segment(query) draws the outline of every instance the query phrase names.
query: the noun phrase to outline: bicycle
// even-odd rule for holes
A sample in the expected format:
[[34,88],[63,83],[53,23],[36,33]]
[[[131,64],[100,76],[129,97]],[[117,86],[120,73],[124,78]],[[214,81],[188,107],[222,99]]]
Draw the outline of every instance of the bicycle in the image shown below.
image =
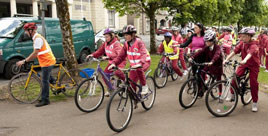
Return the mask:
[[93,58],[89,61],[94,61],[98,63],[97,65],[96,72],[95,71],[92,77],[81,82],[78,86],[75,92],[75,97],[74,97],[77,108],[83,112],[87,112],[88,113],[97,110],[102,103],[104,98],[104,89],[103,85],[98,78],[99,74],[103,77],[104,82],[106,83],[109,90],[112,91],[116,90],[119,86],[122,81],[123,83],[123,81],[116,77],[114,73],[105,73],[101,67],[100,66],[100,62],[106,59],[99,59]]
[[[27,73],[22,73],[18,74],[11,79],[8,85],[8,91],[11,97],[18,102],[21,103],[31,104],[35,102],[40,99],[42,91],[42,87],[41,76],[35,69],[40,67],[40,65],[34,65],[34,61],[30,62],[28,62],[22,66],[22,70],[23,72],[30,71]],[[49,81],[55,83],[49,83],[50,88],[53,94],[56,95],[62,93],[66,96],[70,97],[73,96],[75,89],[78,85],[79,81],[82,79],[81,75],[83,75],[87,78],[88,78],[87,74],[83,71],[79,69],[75,69],[67,70],[63,65],[63,64],[66,60],[62,59],[64,60],[56,60],[60,62],[60,63],[54,65],[55,67],[59,67],[59,69],[57,73],[56,81]],[[61,74],[62,69],[63,70],[63,74]]]
[[[186,81],[185,81],[180,90],[179,95],[179,102],[182,107],[186,109],[192,107],[193,105],[196,101],[199,93],[204,93],[208,90],[210,85],[215,82],[216,78],[207,71],[202,70],[202,67],[208,64],[204,63],[196,63],[195,61],[191,61],[192,65],[197,67],[197,71],[193,71],[193,76],[192,76]],[[214,97],[216,98],[219,96],[215,96],[212,92],[211,94],[213,98]],[[203,79],[202,75],[206,75],[206,79]]]
[[[233,71],[231,75],[225,80],[218,81],[211,85],[211,86],[208,91],[208,93],[213,92],[216,90],[217,92],[221,92],[220,96],[216,98],[210,98],[207,93],[206,98],[206,104],[208,111],[212,114],[217,117],[223,117],[228,115],[232,113],[236,107],[238,102],[238,94],[239,96],[240,94],[243,105],[247,105],[252,101],[251,90],[249,84],[249,75],[248,77],[249,70],[247,69],[243,76],[239,77],[236,74],[236,67],[240,64],[236,61],[230,61],[225,65],[229,65],[233,66]],[[230,89],[232,89],[234,93],[233,94],[234,96],[231,101],[226,100],[226,98],[230,95]],[[234,81],[237,87],[236,87],[232,85],[232,81]]]
[[168,76],[171,76],[171,78],[174,82],[178,77],[177,73],[173,70],[172,66],[172,62],[167,58],[174,55],[173,53],[169,54],[171,53],[164,53],[163,56],[164,56],[164,60],[159,62],[158,66],[155,71],[154,74],[155,84],[157,88],[161,88],[165,87],[165,84],[166,86],[168,80]]
[[[156,88],[154,83],[154,79],[150,76],[147,75],[152,71],[150,69],[147,73],[146,71],[146,81],[149,89],[149,93],[145,95],[141,95],[142,86],[137,84],[128,77],[128,73],[132,70],[136,70],[134,69],[131,68],[127,69],[121,69],[124,73],[126,77],[126,79],[121,88],[118,89],[111,97],[108,103],[106,111],[106,119],[109,126],[112,130],[116,132],[120,132],[127,128],[128,125],[131,119],[133,110],[133,103],[134,101],[134,106],[136,106],[136,104],[140,102],[143,108],[148,111],[152,108],[155,101],[156,92]],[[135,85],[138,88],[138,92],[136,93],[134,88],[132,88],[131,83]]]

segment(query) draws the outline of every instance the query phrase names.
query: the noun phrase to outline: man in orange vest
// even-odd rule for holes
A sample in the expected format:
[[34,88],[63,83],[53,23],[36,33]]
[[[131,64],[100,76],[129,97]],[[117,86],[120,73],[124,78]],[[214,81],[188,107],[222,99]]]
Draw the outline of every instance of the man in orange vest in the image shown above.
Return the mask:
[[33,42],[33,46],[34,50],[30,56],[29,56],[25,59],[18,62],[17,61],[17,66],[19,66],[19,67],[27,62],[32,60],[36,58],[37,57],[42,70],[42,97],[40,102],[34,106],[39,107],[44,106],[50,104],[49,99],[49,80],[52,69],[56,62],[56,60],[50,47],[46,40],[39,34],[36,32],[37,27],[35,23],[26,23],[24,26],[25,33],[30,37],[32,38]]

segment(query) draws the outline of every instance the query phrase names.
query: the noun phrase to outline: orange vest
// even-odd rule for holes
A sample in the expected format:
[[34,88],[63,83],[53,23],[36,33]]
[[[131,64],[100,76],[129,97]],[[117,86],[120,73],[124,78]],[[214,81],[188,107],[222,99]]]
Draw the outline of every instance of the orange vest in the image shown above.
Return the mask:
[[41,48],[38,53],[37,57],[39,62],[39,65],[42,67],[46,67],[54,65],[56,62],[56,60],[49,45],[45,39],[39,34],[37,34],[34,40],[34,42],[36,38],[41,38],[43,40],[43,44]]
[[[132,46],[130,48],[127,42],[124,43],[127,44],[127,57],[130,63],[130,66],[133,66],[139,64],[141,65],[141,54],[139,50],[138,43],[139,39],[137,37],[136,40]],[[152,61],[151,60],[150,56],[148,51],[147,50],[146,61],[148,62]]]

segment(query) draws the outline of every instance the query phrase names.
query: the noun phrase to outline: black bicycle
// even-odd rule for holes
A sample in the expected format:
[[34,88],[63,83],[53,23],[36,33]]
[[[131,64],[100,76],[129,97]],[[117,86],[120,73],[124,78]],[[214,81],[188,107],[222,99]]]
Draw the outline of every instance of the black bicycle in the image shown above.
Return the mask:
[[[193,76],[192,76],[186,81],[185,81],[180,90],[179,95],[179,102],[182,107],[186,109],[191,107],[196,101],[198,97],[198,95],[202,97],[202,94],[206,92],[209,88],[210,85],[215,82],[216,78],[211,74],[207,71],[202,70],[203,66],[208,65],[205,63],[197,63],[194,61],[193,61],[189,63],[191,63],[193,67],[196,67],[196,71],[193,71],[192,69]],[[211,96],[217,98],[218,96],[213,94],[215,94],[216,93],[211,93]],[[205,79],[201,76],[204,75],[205,75],[206,78]]]
[[[208,111],[212,114],[217,117],[223,117],[228,115],[233,112],[233,111],[236,107],[238,102],[238,95],[242,96],[241,97],[241,100],[244,105],[248,105],[252,100],[251,91],[249,84],[249,70],[247,69],[243,76],[239,77],[236,74],[236,67],[240,64],[236,61],[230,61],[226,63],[226,66],[230,65],[234,68],[232,73],[228,78],[224,80],[218,81],[211,85],[206,96],[206,104]],[[215,92],[220,92],[220,93],[219,97],[214,98],[211,98],[208,94]],[[236,82],[235,83],[236,87],[232,84],[232,81]]]
[[[122,85],[118,90],[114,92],[109,101],[108,104],[106,111],[106,119],[109,126],[112,130],[116,132],[120,132],[124,130],[128,125],[131,119],[134,106],[135,106],[140,102],[142,106],[145,110],[149,110],[152,108],[155,101],[156,91],[154,80],[151,76],[148,76],[149,72],[151,72],[151,70],[149,70],[146,74],[146,82],[148,86],[149,90],[149,93],[145,95],[141,95],[142,86],[137,84],[128,77],[128,73],[132,70],[137,70],[135,69],[130,68],[128,69],[121,69],[124,73],[126,78],[125,82]],[[138,90],[136,94],[135,89],[130,85],[133,84],[137,87]]]
[[165,84],[166,86],[168,80],[168,76],[171,76],[171,78],[174,82],[178,77],[177,73],[173,70],[171,60],[168,59],[168,57],[175,55],[172,53],[173,54],[168,53],[164,53],[163,56],[164,56],[164,60],[162,62],[161,59],[154,73],[155,84],[157,88],[161,88],[165,87]]

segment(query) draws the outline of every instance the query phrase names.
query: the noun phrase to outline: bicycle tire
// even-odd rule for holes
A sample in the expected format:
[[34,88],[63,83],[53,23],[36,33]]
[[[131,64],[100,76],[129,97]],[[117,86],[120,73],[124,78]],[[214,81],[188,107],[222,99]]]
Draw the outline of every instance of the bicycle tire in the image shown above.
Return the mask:
[[[168,79],[168,73],[167,69],[163,70],[160,69],[160,66],[158,66],[155,71],[154,74],[155,84],[157,88],[162,88],[166,86]],[[162,75],[163,77],[163,78],[161,77]]]
[[247,77],[245,81],[245,84],[243,84],[247,86],[241,87],[246,89],[243,93],[242,91],[241,98],[241,102],[244,104],[242,105],[247,105],[251,103],[252,99],[250,86],[249,88],[248,84],[249,86],[248,80],[249,82],[249,77]]
[[[109,100],[106,110],[106,120],[108,124],[108,125],[112,130],[116,132],[120,132],[126,129],[128,125],[130,122],[132,116],[133,110],[133,104],[131,99],[129,95],[125,89],[127,88],[120,88],[119,90],[114,93],[113,94]],[[130,107],[129,108],[128,114],[126,119],[123,123],[118,126],[117,127],[115,123],[116,119],[114,122],[114,116],[118,115],[119,113],[119,111],[125,111],[122,109],[126,107],[125,106],[120,109],[122,105],[121,106],[122,99],[124,105],[129,104]],[[119,96],[119,105],[114,106],[118,109],[115,110],[112,110],[113,102],[116,102],[115,96]],[[123,116],[117,116],[120,118],[125,117]],[[121,97],[124,93],[125,97]],[[116,111],[115,113],[111,113],[114,111]],[[125,99],[125,103],[124,101]],[[120,94],[122,95],[119,95]]]
[[173,70],[172,71],[171,77],[172,81],[176,81],[178,78],[179,77],[177,73]]
[[[61,91],[65,96],[70,97],[74,97],[74,94],[76,89],[80,83],[82,81],[89,78],[87,74],[83,71],[79,69],[70,69],[72,70],[68,70],[69,76],[65,71],[61,76],[59,82],[59,87],[65,86],[64,87],[62,91]],[[83,77],[79,74],[82,74],[86,76],[86,78],[81,78]]]
[[39,77],[32,73],[27,86],[24,90],[25,84],[29,76],[27,75],[30,73],[20,73],[12,78],[9,83],[8,86],[8,91],[11,97],[16,101],[20,103],[29,104],[31,104],[35,102],[40,98],[42,90],[42,83]]
[[[95,85],[94,84],[93,78],[91,78],[83,81],[79,84],[75,92],[75,96],[74,98],[76,106],[80,111],[85,112],[87,113],[92,112],[98,109],[102,103],[104,99],[104,88],[102,84],[99,80],[95,80],[97,81]],[[97,83],[100,86],[96,88]],[[83,103],[83,99],[86,99],[86,101],[84,102]],[[93,89],[93,88],[90,87],[94,87],[94,91],[90,89]],[[99,98],[96,96],[100,96]],[[84,103],[86,102],[90,102],[88,103]],[[100,91],[95,91],[98,90]]]
[[[196,102],[198,95],[198,85],[196,81],[198,81],[194,78],[190,78],[192,79],[187,80],[182,86],[179,93],[179,102],[182,107],[186,109],[192,107],[192,105]],[[187,87],[191,87],[192,85],[192,88],[189,88],[186,93],[188,94],[192,94],[191,95],[193,94],[193,101],[192,99],[189,104],[185,104],[183,97],[183,93],[185,92],[185,88]],[[192,92],[189,92],[189,89],[193,89]]]
[[[154,80],[151,76],[147,76],[149,77],[146,77],[146,83],[148,86],[149,90],[150,94],[149,92],[146,96],[145,94],[146,99],[148,100],[141,102],[142,105],[145,110],[150,110],[152,108],[155,101],[156,93],[156,89],[155,85]],[[147,99],[149,97],[151,97],[151,99]],[[150,104],[147,104],[148,103]]]
[[[227,86],[227,81],[223,80],[216,82],[212,85],[211,86],[208,91],[206,95],[205,102],[206,100],[206,106],[209,112],[216,117],[223,117],[227,116],[233,112],[237,105],[238,101],[238,95],[237,91],[234,87],[234,86],[230,84]],[[219,98],[215,99],[214,98],[210,99],[209,96],[211,96],[210,94],[213,89],[219,89],[219,85],[222,85],[222,91],[224,87],[228,87],[227,88],[227,91],[223,91],[221,96]],[[226,101],[226,99],[230,93],[230,86],[233,90],[234,94],[234,100],[230,101]],[[212,102],[216,102],[215,103],[213,106]],[[215,104],[215,109],[214,107]],[[224,113],[221,113],[222,112]]]

